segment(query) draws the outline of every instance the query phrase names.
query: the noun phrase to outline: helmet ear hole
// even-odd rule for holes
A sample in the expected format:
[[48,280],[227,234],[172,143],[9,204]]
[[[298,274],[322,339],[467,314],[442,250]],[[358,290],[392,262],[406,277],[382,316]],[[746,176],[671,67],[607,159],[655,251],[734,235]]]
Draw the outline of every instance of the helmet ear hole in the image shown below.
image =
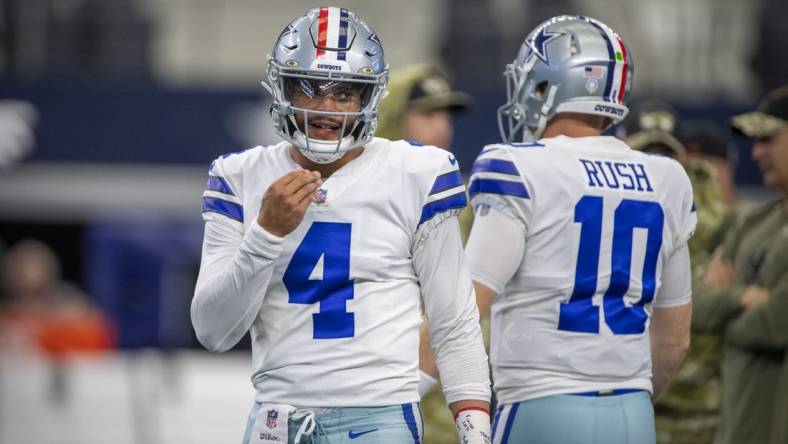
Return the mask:
[[541,100],[544,96],[547,90],[548,86],[548,82],[546,81],[541,81],[535,88],[534,93],[534,97],[539,100]]

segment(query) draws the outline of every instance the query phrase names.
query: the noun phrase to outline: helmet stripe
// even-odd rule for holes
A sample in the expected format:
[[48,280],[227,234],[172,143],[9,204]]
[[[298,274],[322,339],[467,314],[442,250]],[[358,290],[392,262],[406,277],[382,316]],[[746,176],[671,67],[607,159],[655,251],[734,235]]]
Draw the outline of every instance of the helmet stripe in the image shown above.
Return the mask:
[[[339,32],[338,48],[342,49],[346,48],[347,44],[348,30],[348,10],[343,8],[344,9],[340,9]],[[337,54],[337,60],[346,60],[346,51],[339,51]]]
[[[340,12],[339,8],[335,7],[328,7],[328,20],[326,44],[327,47],[334,49],[338,48],[339,34]],[[334,57],[336,57],[336,53],[334,52]]]
[[606,44],[610,60],[607,69],[606,82],[603,97],[609,101],[613,101],[610,96],[614,78],[616,65],[615,52],[609,37],[605,29],[604,29],[593,20],[588,19],[588,22],[599,30]]
[[618,95],[618,103],[623,104],[624,95],[626,90],[627,83],[628,69],[628,56],[627,49],[623,42],[617,34],[616,39],[620,47],[623,58],[621,70],[622,70],[621,79]]
[[329,8],[327,7],[321,7],[318,22],[318,39],[317,46],[316,57],[320,57],[325,55],[325,49],[327,41]]

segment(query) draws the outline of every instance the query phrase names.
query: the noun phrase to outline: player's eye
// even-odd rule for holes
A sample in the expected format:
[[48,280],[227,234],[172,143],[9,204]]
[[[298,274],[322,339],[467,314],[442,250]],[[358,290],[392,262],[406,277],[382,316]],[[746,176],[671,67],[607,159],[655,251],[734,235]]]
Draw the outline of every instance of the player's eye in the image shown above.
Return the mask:
[[335,91],[334,96],[335,100],[342,101],[347,101],[352,100],[353,96],[354,96],[353,91],[349,89],[344,89],[346,90]]

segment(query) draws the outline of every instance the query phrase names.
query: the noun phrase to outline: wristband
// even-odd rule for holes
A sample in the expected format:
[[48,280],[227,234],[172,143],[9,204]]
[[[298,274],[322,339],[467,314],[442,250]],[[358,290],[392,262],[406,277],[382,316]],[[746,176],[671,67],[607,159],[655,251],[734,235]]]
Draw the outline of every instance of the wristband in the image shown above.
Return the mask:
[[491,444],[490,420],[489,410],[483,407],[475,406],[462,408],[455,416],[455,421],[461,444]]
[[426,393],[436,384],[437,380],[427,373],[419,369],[419,385],[418,390],[420,398],[423,398]]

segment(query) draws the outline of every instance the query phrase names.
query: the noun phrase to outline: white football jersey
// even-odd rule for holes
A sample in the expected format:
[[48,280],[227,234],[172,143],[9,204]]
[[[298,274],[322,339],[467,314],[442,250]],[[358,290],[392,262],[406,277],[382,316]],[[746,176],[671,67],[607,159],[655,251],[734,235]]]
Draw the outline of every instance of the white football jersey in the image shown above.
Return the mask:
[[[445,331],[474,332],[478,325],[469,272],[465,266],[434,271],[438,277],[446,270],[455,294],[433,295],[437,284],[428,284],[413,256],[431,228],[447,217],[455,215],[467,204],[465,188],[454,156],[443,150],[376,138],[366,146],[362,154],[324,180],[300,225],[283,239],[281,252],[270,265],[273,271],[264,288],[257,288],[255,299],[263,299],[249,327],[253,346],[253,381],[259,402],[310,407],[374,406],[417,402],[417,371],[422,297],[443,298],[451,309],[461,307],[460,311],[445,310],[452,319],[442,324],[435,313],[437,325],[451,325]],[[203,215],[207,222],[236,231],[248,239],[250,231],[261,230],[256,221],[264,193],[279,177],[301,168],[291,159],[288,142],[269,147],[261,147],[221,157],[212,164],[207,189],[203,197]],[[482,392],[489,394],[486,358],[479,333],[469,346],[484,376],[478,378]],[[211,322],[210,305],[220,306],[228,302],[205,302],[192,312],[196,328]],[[197,290],[208,285],[205,281],[218,272],[205,251]],[[216,346],[217,351],[231,347],[246,330],[240,330],[227,345]],[[235,285],[230,279],[225,300],[231,300]],[[457,236],[457,257],[464,256]],[[233,247],[228,254],[236,254],[239,247]]]
[[524,240],[523,258],[507,282],[488,282],[475,265],[494,260],[496,251],[483,250],[490,256],[469,258],[473,279],[499,292],[492,306],[491,356],[495,394],[502,403],[512,403],[549,395],[618,389],[651,389],[651,364],[648,328],[652,306],[675,306],[690,302],[689,267],[679,276],[669,276],[687,283],[679,289],[661,292],[664,267],[675,250],[684,246],[694,230],[696,217],[689,179],[678,161],[635,151],[618,139],[606,136],[573,138],[560,136],[529,144],[497,144],[484,147],[473,167],[469,190],[478,219],[494,209],[521,223]]

